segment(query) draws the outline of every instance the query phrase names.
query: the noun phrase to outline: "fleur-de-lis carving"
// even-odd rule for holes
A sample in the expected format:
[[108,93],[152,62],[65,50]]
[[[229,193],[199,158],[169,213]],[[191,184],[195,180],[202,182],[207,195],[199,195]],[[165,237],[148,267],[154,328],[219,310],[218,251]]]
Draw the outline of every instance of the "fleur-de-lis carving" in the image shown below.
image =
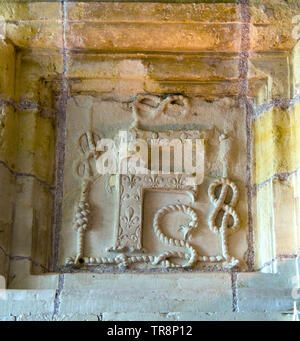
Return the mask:
[[151,187],[162,187],[164,183],[164,181],[165,181],[163,177],[158,175],[153,175],[148,178],[148,182]]
[[185,186],[186,186],[185,178],[182,177],[182,175],[177,175],[179,176],[173,176],[168,179],[169,184],[175,187],[176,188],[181,188]]
[[126,240],[130,240],[134,243],[136,243],[137,242],[139,238],[139,234],[141,229],[141,227],[137,227],[134,233],[126,233],[126,232],[122,230],[120,234],[119,235],[119,239],[122,240],[124,239],[126,242]]
[[130,189],[131,189],[141,181],[141,177],[131,174],[129,175],[123,175],[123,183],[130,187]]
[[138,216],[136,215],[134,215],[134,209],[131,207],[129,207],[121,218],[121,223],[124,227],[124,229],[129,230],[135,229],[139,223],[140,220]]

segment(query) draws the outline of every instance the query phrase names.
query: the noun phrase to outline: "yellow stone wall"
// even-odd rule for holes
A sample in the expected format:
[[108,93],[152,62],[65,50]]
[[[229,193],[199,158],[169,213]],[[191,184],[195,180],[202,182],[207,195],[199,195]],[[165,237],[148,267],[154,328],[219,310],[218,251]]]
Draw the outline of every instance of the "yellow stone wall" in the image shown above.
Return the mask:
[[254,152],[253,183],[260,184],[269,179],[276,174],[295,172],[300,166],[300,103],[293,104],[287,109],[283,109],[279,107],[274,107],[265,112],[255,119],[252,126],[254,143]]

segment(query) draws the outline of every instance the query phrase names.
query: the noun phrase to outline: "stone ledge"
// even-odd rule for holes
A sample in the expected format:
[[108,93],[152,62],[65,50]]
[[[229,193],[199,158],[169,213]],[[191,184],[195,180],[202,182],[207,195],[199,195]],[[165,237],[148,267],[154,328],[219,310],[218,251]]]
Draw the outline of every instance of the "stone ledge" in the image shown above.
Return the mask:
[[[166,311],[232,311],[232,305],[231,278],[230,274],[214,273],[203,273],[197,274],[192,274],[157,274],[140,274],[136,275],[104,274],[100,275],[84,274],[66,274],[64,286],[60,296],[60,313],[67,314],[73,312],[76,306],[79,313],[98,313],[99,311],[122,312],[137,312]],[[81,289],[78,290],[79,283]]]
[[17,315],[22,314],[29,311],[33,314],[49,313],[53,313],[54,309],[55,290],[5,290],[1,293],[2,295],[0,302],[0,316]]

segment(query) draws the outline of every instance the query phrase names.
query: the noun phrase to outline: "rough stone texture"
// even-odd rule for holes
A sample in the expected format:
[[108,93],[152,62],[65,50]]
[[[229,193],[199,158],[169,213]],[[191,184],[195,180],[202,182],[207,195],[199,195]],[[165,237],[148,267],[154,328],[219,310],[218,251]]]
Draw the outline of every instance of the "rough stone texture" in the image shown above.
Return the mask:
[[49,313],[53,313],[54,309],[54,304],[55,290],[5,290],[5,296],[1,298],[0,312],[0,316],[19,315],[29,311],[33,314]]
[[[107,275],[65,274],[64,286],[60,296],[60,313],[67,314],[71,313],[75,308],[81,313],[97,313],[100,311],[123,312],[149,312],[158,311],[226,311],[231,310],[232,305],[231,282],[230,274],[206,274],[174,274],[170,276],[167,274],[128,275],[124,274]],[[81,284],[79,290],[78,283]]]
[[237,276],[237,294],[239,311],[243,312],[260,311],[279,311],[286,312],[290,310],[293,305],[292,289],[297,285],[295,267],[300,265],[296,259],[289,259],[276,262],[277,274],[247,273],[239,273]]
[[[286,110],[276,107],[271,108],[269,111],[257,117],[253,123],[253,127],[255,144],[255,154],[254,161],[255,165],[253,178],[255,183],[259,184],[265,181],[275,174],[286,173],[292,172],[296,169],[300,167],[300,154],[299,149],[300,133],[299,129],[300,125],[300,104],[299,102],[294,105],[292,105]],[[267,148],[268,153],[264,153]]]
[[112,313],[103,313],[103,321],[169,321],[292,321],[292,314],[268,313],[261,312],[247,313],[197,313],[193,312],[193,313],[176,312],[174,313],[158,313],[146,314],[142,313],[134,314]]
[[[299,124],[300,102],[300,43],[293,33],[297,32],[296,15],[300,15],[300,3],[296,0],[251,0],[236,2],[174,3],[62,2],[2,1],[0,5],[0,179],[0,284],[6,283],[9,290],[0,290],[0,321],[127,320],[293,320],[293,303],[292,290],[298,286],[296,275],[300,220],[299,180],[300,155]],[[80,181],[74,178],[73,160],[78,158],[78,134],[89,128],[98,129],[101,134],[111,136],[113,132],[132,123],[131,105],[139,94],[163,96],[180,94],[193,99],[192,118],[180,123],[186,126],[216,127],[219,132],[230,132],[235,138],[229,169],[241,192],[238,209],[242,222],[241,230],[229,238],[231,252],[242,261],[243,266],[232,273],[211,271],[195,272],[134,273],[117,268],[115,272],[102,274],[82,273],[80,267],[65,275],[64,259],[76,252],[76,234],[72,228],[73,210],[79,196]],[[86,243],[88,252],[96,252],[101,239],[98,235],[102,220],[109,226],[113,217],[105,214],[101,208],[94,216],[94,224]],[[198,209],[204,226],[210,213],[206,190],[202,190]],[[212,177],[221,176],[221,167],[210,157],[219,153],[213,147],[207,157]],[[208,234],[202,227],[202,248],[212,253],[216,251],[216,240],[203,241]],[[92,204],[114,207],[100,191],[92,196]],[[159,121],[155,124],[174,128],[179,120]],[[160,202],[152,197],[147,202]]]

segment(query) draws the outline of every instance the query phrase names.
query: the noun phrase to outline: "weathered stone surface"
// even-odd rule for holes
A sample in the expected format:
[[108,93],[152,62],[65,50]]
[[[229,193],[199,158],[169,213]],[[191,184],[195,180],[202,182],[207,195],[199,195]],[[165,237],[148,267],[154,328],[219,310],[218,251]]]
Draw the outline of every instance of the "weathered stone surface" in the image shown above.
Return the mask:
[[[39,109],[43,111],[44,116],[54,116],[55,112],[55,93],[57,90],[57,83],[60,83],[61,75],[63,71],[63,57],[61,53],[47,50],[48,53],[44,53],[40,50],[20,50],[18,54],[18,58],[20,65],[17,71],[17,76],[18,80],[15,91],[16,95],[16,101],[22,103],[26,103],[35,107],[39,104]],[[59,91],[61,91],[61,86],[59,86]]]
[[[286,111],[277,107],[274,107],[264,114],[257,117],[253,123],[253,131],[255,143],[254,152],[254,160],[255,164],[253,177],[254,183],[259,184],[271,177],[271,175],[295,171],[300,165],[299,141],[300,131],[299,133],[300,103],[297,103]],[[268,153],[264,152],[268,149]]]
[[[220,25],[216,24],[210,25],[205,24],[199,27],[197,23],[191,24],[192,23],[179,24],[175,23],[171,25],[162,23],[152,24],[145,25],[141,23],[99,23],[91,24],[86,21],[81,23],[68,23],[67,49],[89,49],[107,51],[111,51],[116,49],[121,52],[126,52],[167,51],[182,51],[186,52],[215,51],[223,52],[229,50],[232,52],[238,51],[240,47],[240,32],[236,24]],[[217,42],[213,39],[217,33],[220,38]],[[85,32],[84,37],[80,33]]]
[[40,263],[30,257],[13,256],[10,262],[10,275],[8,279],[8,288],[17,290],[22,289],[26,289],[30,290],[34,288],[34,289],[38,290],[53,289],[58,289],[58,281],[59,275],[57,274],[50,273],[43,263]]
[[[133,3],[120,4],[110,3],[105,4],[101,8],[96,4],[88,3],[86,4],[68,4],[67,9],[68,24],[67,31],[67,46],[71,49],[90,49],[106,51],[156,51],[199,51],[208,50],[223,51],[227,50],[234,51],[239,50],[240,38],[239,26],[234,23],[238,15],[236,5],[228,4],[219,4],[215,6],[214,19],[210,11],[212,4],[160,4],[144,3],[143,6]],[[81,35],[84,29],[85,35]],[[231,39],[234,34],[235,39]]]
[[255,266],[258,270],[264,268],[267,263],[269,263],[277,257],[283,255],[294,255],[298,252],[299,228],[299,193],[298,189],[299,185],[299,171],[287,177],[284,181],[276,177],[271,179],[259,187],[256,192],[255,202],[254,229],[256,244],[256,255]]
[[0,311],[0,316],[19,315],[25,312],[31,312],[32,314],[36,314],[53,313],[54,309],[54,304],[55,290],[6,290],[6,295],[5,299],[1,300]]
[[61,9],[61,4],[56,2],[49,2],[21,1],[3,1],[0,5],[0,9],[2,17],[7,21],[25,21],[54,20],[62,16]]
[[177,3],[172,3],[168,4],[164,3],[144,3],[141,5],[134,3],[102,3],[100,7],[97,3],[68,3],[66,7],[67,9],[67,16],[69,20],[94,21],[110,21],[119,22],[123,20],[125,21],[150,22],[155,21],[170,22],[179,21],[186,22],[195,21],[200,23],[203,22],[232,22],[237,20],[239,16],[238,11],[239,7],[234,4],[226,4],[224,0],[223,3],[216,4],[202,3],[189,4]]
[[[99,317],[97,315],[91,314],[82,314],[74,313],[72,314],[63,315],[61,314],[23,314],[16,317],[16,321],[99,321]],[[0,316],[0,320],[1,322],[1,318]]]
[[[300,42],[298,42],[293,50],[292,56],[293,64],[293,70],[292,68],[294,83],[292,87],[293,87],[293,94],[294,96],[300,93]],[[299,21],[300,23],[300,18]]]
[[[13,258],[10,269],[13,286],[18,288],[26,283],[28,277],[32,274],[40,274],[49,271],[49,266],[51,251],[51,217],[48,212],[51,212],[52,204],[52,197],[48,187],[31,176],[18,177],[16,184],[16,191],[17,197],[15,201],[14,223],[11,235],[10,251],[9,255]],[[22,265],[20,262],[23,258],[27,259]],[[42,278],[36,278],[36,282],[42,281]],[[34,283],[34,279],[29,277],[28,280]]]
[[[6,100],[10,99],[14,96],[15,78],[15,50],[12,44],[7,43],[0,39],[0,99],[6,99]],[[0,29],[2,28],[0,23]]]
[[250,36],[250,47],[252,51],[268,51],[291,50],[297,41],[292,35],[293,29],[295,26],[292,21],[293,17],[300,13],[299,1],[290,1],[278,0],[274,1],[272,0],[264,1],[250,0],[250,13],[251,17]]
[[203,313],[175,312],[171,312],[169,313],[135,313],[137,314],[129,313],[102,313],[103,321],[170,321],[292,321],[292,314],[270,313],[257,312],[241,313]]
[[16,321],[16,320],[15,316],[9,315],[7,316],[0,316],[0,321],[3,322]]
[[[230,274],[210,273],[187,274],[149,274],[145,275],[139,274],[103,274],[99,275],[85,274],[66,274],[64,286],[60,296],[60,313],[65,314],[69,314],[76,308],[79,313],[91,313],[98,314],[102,311],[109,312],[139,312],[143,313],[157,311],[179,311],[186,312],[191,310],[195,312],[210,311],[226,311],[231,310],[232,305],[231,282]],[[80,282],[80,290],[78,285]]]
[[11,237],[13,221],[13,217],[15,196],[15,177],[9,170],[6,166],[0,163],[0,181],[1,185],[0,200],[0,275],[7,277],[9,269],[9,260],[8,256],[11,250]]
[[296,267],[299,266],[296,259],[289,259],[285,260],[274,262],[278,272],[274,274],[250,273],[239,273],[237,276],[237,294],[239,311],[244,312],[263,311],[267,312],[276,311],[293,311],[294,300],[292,294],[293,288],[297,287],[296,274]]
[[25,110],[18,113],[20,130],[19,133],[19,141],[17,162],[16,169],[20,172],[34,175],[39,179],[48,183],[48,184],[52,184],[54,172],[53,168],[54,166],[54,132],[53,121],[51,118],[41,117],[38,110]]

